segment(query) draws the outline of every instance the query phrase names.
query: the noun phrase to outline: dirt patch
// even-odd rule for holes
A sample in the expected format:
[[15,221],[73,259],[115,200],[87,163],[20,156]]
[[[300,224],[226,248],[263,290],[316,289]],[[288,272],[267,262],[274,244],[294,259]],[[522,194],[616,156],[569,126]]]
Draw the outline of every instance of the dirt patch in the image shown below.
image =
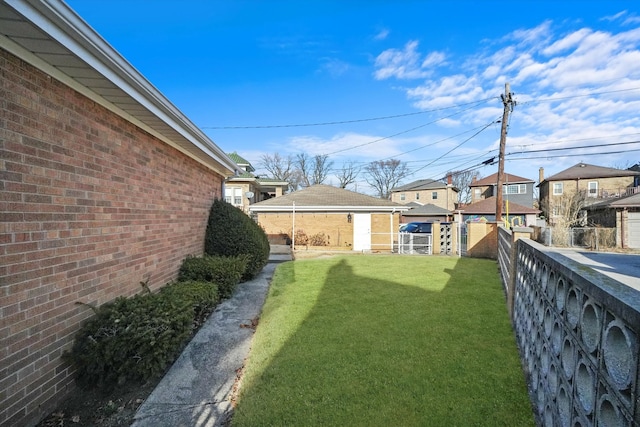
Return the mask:
[[136,411],[152,392],[161,378],[142,384],[126,384],[108,392],[78,387],[47,417],[36,426],[39,427],[62,427],[69,426],[80,427],[98,426],[105,427],[130,426],[133,422]]

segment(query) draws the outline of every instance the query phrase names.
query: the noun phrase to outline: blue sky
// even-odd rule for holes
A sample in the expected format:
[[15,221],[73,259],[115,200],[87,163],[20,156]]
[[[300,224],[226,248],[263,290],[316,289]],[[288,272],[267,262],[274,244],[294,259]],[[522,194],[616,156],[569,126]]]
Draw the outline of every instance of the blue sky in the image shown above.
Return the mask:
[[[508,81],[517,102],[510,119],[505,171],[537,181],[540,166],[547,177],[580,162],[612,167],[628,167],[640,160],[640,133],[640,9],[638,2],[617,0],[533,1],[255,1],[67,0],[73,9],[227,153],[235,151],[259,168],[262,154],[328,154],[335,170],[350,162],[361,167],[372,161],[393,158],[405,161],[413,173],[405,182],[423,178],[440,179],[450,170],[476,169],[482,177],[497,172],[497,165],[480,166],[482,162],[497,156],[502,108],[500,97]],[[350,189],[371,192],[362,176]],[[306,126],[314,123],[346,123]],[[332,176],[327,183],[338,184]]]

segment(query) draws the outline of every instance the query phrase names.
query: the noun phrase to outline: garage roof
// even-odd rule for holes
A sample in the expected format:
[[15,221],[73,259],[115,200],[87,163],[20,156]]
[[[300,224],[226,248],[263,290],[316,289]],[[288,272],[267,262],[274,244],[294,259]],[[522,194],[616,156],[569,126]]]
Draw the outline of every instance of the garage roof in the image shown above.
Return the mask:
[[250,212],[287,211],[292,211],[294,205],[296,211],[373,211],[396,212],[408,210],[408,206],[382,199],[327,185],[319,184],[278,197],[272,198],[249,206]]

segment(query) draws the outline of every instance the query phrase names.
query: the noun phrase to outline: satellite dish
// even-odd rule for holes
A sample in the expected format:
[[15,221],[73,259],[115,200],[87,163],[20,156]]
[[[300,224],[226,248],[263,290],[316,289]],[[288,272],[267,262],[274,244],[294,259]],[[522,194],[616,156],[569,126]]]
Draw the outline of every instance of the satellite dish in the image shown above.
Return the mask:
[[251,199],[254,195],[254,193],[250,191],[246,191],[248,192],[245,192],[245,197],[249,199]]

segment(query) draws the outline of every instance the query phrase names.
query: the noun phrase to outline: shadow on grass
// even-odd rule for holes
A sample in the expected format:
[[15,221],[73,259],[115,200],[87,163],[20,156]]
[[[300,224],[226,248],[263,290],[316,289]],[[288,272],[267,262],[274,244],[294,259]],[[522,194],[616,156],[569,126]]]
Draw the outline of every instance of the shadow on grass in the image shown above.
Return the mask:
[[[471,259],[431,262],[416,258],[416,272],[407,276],[409,280],[383,280],[356,274],[348,257],[334,259],[315,298],[306,309],[299,309],[297,325],[267,360],[261,372],[250,377],[243,385],[240,401],[233,420],[234,425],[534,425],[525,384],[495,265],[492,261]],[[291,279],[300,280],[295,263],[291,267]],[[273,289],[274,294],[287,289]]]

